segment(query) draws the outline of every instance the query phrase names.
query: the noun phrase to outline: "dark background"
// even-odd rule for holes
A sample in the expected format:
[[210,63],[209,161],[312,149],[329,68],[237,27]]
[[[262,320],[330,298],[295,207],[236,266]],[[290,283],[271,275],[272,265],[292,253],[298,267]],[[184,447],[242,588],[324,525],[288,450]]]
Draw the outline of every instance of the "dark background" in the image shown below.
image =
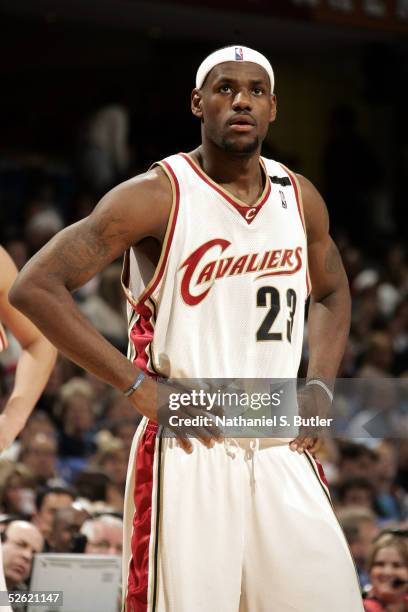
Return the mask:
[[[189,111],[189,98],[198,64],[212,49],[232,43],[256,47],[270,58],[276,74],[276,91],[278,99],[278,119],[270,131],[266,152],[286,162],[312,180],[326,197],[335,221],[338,216],[343,225],[354,225],[356,216],[360,232],[364,229],[369,206],[360,211],[331,197],[325,165],[325,151],[330,137],[333,113],[340,106],[352,108],[358,132],[369,152],[368,156],[352,141],[342,143],[337,165],[350,193],[359,188],[355,183],[374,181],[371,187],[386,190],[397,233],[403,221],[407,158],[405,104],[408,58],[408,19],[403,17],[403,2],[339,2],[298,0],[270,3],[259,0],[235,2],[177,2],[89,1],[32,2],[3,0],[0,4],[1,29],[0,34],[1,79],[0,118],[0,159],[28,164],[28,154],[42,155],[54,163],[63,163],[71,170],[82,125],[92,111],[110,101],[128,105],[131,115],[130,143],[133,153],[132,173],[147,168],[152,161],[177,151],[191,149],[199,143],[199,130]],[[2,207],[14,204],[3,196]],[[341,205],[348,210],[347,215],[337,213]],[[350,10],[330,8],[350,5]]]

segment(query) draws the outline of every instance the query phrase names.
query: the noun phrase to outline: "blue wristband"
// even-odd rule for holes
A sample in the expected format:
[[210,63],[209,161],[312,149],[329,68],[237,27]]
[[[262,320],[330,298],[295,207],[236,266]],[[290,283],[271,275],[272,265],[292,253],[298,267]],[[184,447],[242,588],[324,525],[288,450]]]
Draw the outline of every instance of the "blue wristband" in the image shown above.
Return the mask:
[[141,372],[137,377],[133,384],[125,391],[124,390],[124,394],[127,398],[128,397],[134,393],[138,388],[144,380],[146,377],[145,373]]

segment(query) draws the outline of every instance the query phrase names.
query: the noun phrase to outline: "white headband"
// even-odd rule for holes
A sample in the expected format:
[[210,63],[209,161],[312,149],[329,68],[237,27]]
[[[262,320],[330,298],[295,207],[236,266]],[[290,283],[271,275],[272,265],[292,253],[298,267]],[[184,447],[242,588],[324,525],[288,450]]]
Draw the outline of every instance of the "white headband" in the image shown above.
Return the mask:
[[270,63],[264,55],[250,48],[238,46],[230,46],[216,51],[211,54],[202,62],[197,71],[196,78],[196,88],[199,89],[203,84],[208,73],[217,65],[226,62],[251,62],[259,65],[264,68],[270,78],[271,90],[273,94],[274,86],[274,75],[272,67]]

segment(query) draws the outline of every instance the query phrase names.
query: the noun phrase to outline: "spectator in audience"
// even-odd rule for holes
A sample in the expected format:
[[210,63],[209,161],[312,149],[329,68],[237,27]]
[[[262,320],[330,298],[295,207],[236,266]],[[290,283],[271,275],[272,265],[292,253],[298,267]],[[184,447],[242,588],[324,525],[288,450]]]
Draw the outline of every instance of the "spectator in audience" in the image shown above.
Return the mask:
[[58,466],[57,443],[55,439],[47,435],[42,434],[37,434],[31,439],[27,440],[26,445],[22,449],[20,457],[20,461],[31,471],[38,481],[39,484],[45,485],[49,479],[53,478],[58,476]]
[[77,553],[84,552],[86,541],[85,537],[81,535],[80,530],[85,520],[89,519],[89,514],[83,508],[73,505],[57,509],[54,514],[51,534],[48,540],[49,552],[62,553]]
[[35,511],[35,499],[36,481],[31,472],[22,464],[9,464],[8,474],[3,474],[2,477],[0,492],[0,507],[2,512],[9,514],[20,514],[29,517],[33,515]]
[[85,498],[91,502],[102,501],[106,501],[107,489],[110,481],[108,476],[99,469],[98,469],[91,466],[86,469],[78,473],[74,481],[75,487],[78,492],[79,497]]
[[103,430],[97,435],[98,452],[94,459],[94,465],[102,469],[114,484],[124,487],[126,481],[127,469],[128,453],[123,442],[119,439],[114,437],[110,432]]
[[120,439],[116,438],[108,431],[103,430],[97,435],[98,447],[98,452],[94,458],[93,464],[97,469],[101,469],[108,477],[105,502],[113,509],[119,512],[123,512],[124,497],[124,493],[127,471],[127,465],[129,454],[128,450]]
[[341,483],[346,480],[359,477],[371,479],[374,475],[376,466],[378,459],[378,453],[362,444],[346,441],[339,442],[339,451],[340,455],[339,460],[338,481]]
[[373,510],[375,503],[375,489],[373,484],[368,479],[355,477],[345,481],[338,487],[338,500],[342,508],[351,507],[358,507]]
[[376,507],[380,516],[385,520],[392,521],[402,521],[403,493],[396,484],[397,462],[397,452],[393,442],[383,440],[377,448],[379,459],[377,463],[375,483],[376,489]]
[[369,339],[366,351],[363,357],[362,365],[357,373],[357,377],[364,378],[377,378],[386,377],[391,375],[394,356],[391,335],[382,331],[377,331],[372,333]]
[[4,572],[6,581],[7,589],[14,592],[27,590],[27,586],[32,568],[33,555],[42,551],[44,542],[43,537],[40,532],[35,526],[28,522],[18,520],[10,523],[2,535],[3,542],[2,549]]
[[61,457],[88,457],[94,452],[96,447],[93,440],[93,429],[95,421],[94,403],[94,396],[92,387],[88,382],[76,376],[62,386],[59,393],[61,415],[62,429],[59,441],[59,453]]
[[47,413],[40,409],[36,408],[29,418],[25,426],[20,435],[18,440],[16,440],[7,452],[6,457],[11,461],[16,461],[23,447],[38,434],[43,434],[55,439],[57,431],[55,425],[51,420]]
[[408,532],[395,530],[393,534],[391,529],[380,534],[373,546],[369,561],[369,571],[371,587],[364,602],[364,608],[366,612],[406,612],[408,605]]
[[358,573],[361,587],[365,587],[369,583],[368,570],[368,560],[372,545],[379,532],[375,514],[370,510],[366,508],[354,507],[349,507],[339,511],[337,515],[341,526],[344,532],[354,559]]
[[85,521],[81,528],[81,533],[86,536],[87,540],[85,551],[86,554],[101,554],[122,555],[122,549],[123,523],[118,517],[110,515],[101,515],[99,517]]
[[38,528],[46,540],[48,540],[52,533],[53,522],[55,513],[58,509],[71,506],[71,504],[76,500],[76,493],[73,489],[66,487],[46,487],[39,490],[36,500],[36,512],[32,521]]

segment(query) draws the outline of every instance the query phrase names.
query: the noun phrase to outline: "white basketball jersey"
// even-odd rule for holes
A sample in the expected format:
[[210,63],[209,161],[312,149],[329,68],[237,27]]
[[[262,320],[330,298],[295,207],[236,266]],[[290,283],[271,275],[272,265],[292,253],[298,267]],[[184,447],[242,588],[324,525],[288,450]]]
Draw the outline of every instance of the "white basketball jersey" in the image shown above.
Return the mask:
[[247,206],[212,180],[191,156],[178,153],[158,163],[171,181],[173,192],[173,204],[159,262],[156,266],[141,248],[133,247],[125,258],[123,282],[129,304],[129,356],[137,366],[152,374],[174,378],[295,378],[297,374],[301,356],[304,322],[304,306],[309,290],[307,267],[307,248],[300,189],[295,175],[275,161],[261,158],[261,168],[265,175],[265,187],[257,203]]

